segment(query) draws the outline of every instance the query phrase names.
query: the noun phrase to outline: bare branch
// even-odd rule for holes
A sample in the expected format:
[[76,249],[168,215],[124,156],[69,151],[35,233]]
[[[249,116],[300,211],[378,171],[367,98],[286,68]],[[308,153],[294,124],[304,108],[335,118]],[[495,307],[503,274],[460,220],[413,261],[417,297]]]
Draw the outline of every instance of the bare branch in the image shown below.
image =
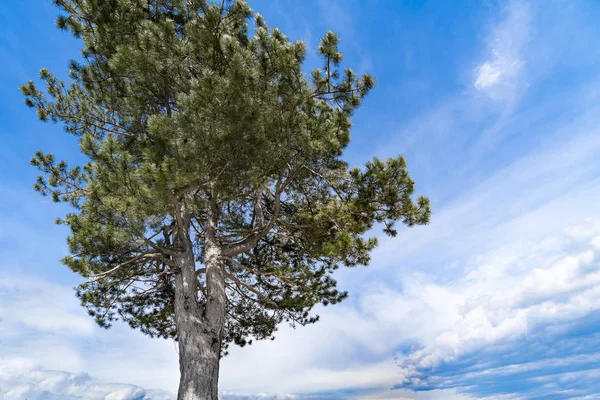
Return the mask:
[[155,291],[161,286],[160,283],[156,283],[156,285],[152,287],[142,291],[129,296],[127,297],[132,298],[139,297]]
[[111,274],[117,270],[125,266],[133,263],[142,259],[147,258],[153,259],[162,258],[159,253],[145,253],[137,256],[127,261],[122,263],[107,271],[97,274],[90,274],[87,278],[94,278],[87,283],[91,283],[96,282],[107,276]]
[[344,199],[337,189],[326,177],[310,168],[308,166],[304,165],[303,167],[318,177],[324,180],[331,188],[343,203]]
[[277,303],[267,297],[262,293],[254,288],[250,285],[243,281],[237,278],[233,275],[226,272],[225,271],[225,276],[233,281],[236,285],[237,287],[242,286],[251,292],[258,296],[259,299],[263,302],[271,305],[274,307],[279,307]]
[[157,232],[152,236],[150,238],[146,238],[143,234],[138,236],[144,241],[144,243],[148,245],[160,253],[164,253],[170,255],[177,255],[178,253],[177,251],[159,246],[154,242],[151,240],[159,234],[163,232],[162,228],[161,230]]

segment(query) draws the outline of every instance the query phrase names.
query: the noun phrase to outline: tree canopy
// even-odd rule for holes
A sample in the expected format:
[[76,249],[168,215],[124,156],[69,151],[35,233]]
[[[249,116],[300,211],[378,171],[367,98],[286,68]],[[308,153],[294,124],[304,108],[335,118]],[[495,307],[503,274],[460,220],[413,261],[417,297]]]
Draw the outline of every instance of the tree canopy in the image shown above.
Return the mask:
[[222,351],[231,341],[242,346],[253,339],[271,338],[280,321],[303,325],[318,320],[310,311],[317,304],[335,304],[348,295],[338,290],[331,273],[341,266],[366,265],[377,240],[366,235],[377,224],[389,235],[396,235],[396,221],[410,226],[430,221],[429,200],[423,196],[413,200],[414,185],[402,156],[385,160],[375,159],[360,167],[350,167],[341,157],[350,140],[351,117],[375,83],[373,78],[343,67],[338,35],[328,31],[317,46],[324,66],[307,74],[302,69],[308,47],[302,41],[291,42],[278,28],[272,28],[243,1],[214,2],[199,0],[54,0],[64,13],[56,23],[83,41],[82,58],[71,62],[68,81],[61,80],[43,68],[44,93],[32,81],[22,87],[28,105],[36,109],[40,119],[61,123],[77,140],[88,162],[73,167],[49,154],[38,152],[31,162],[43,172],[35,188],[55,201],[69,203],[74,210],[58,221],[71,229],[68,241],[71,254],[62,261],[87,280],[76,291],[83,304],[101,326],[107,327],[118,317],[151,336],[179,338],[175,314],[176,277],[182,272],[176,257],[191,243],[195,298],[186,297],[185,307],[194,307],[203,316],[217,290],[211,286],[206,257],[208,239],[218,245],[226,300]]

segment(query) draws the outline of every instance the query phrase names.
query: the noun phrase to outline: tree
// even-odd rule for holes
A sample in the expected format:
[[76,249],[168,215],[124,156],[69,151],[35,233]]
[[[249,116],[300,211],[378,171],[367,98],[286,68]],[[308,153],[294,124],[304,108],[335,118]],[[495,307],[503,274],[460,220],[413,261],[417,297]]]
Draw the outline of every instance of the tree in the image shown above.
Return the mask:
[[375,82],[370,76],[339,68],[342,56],[338,49],[338,36],[328,31],[317,49],[325,64],[308,75],[301,70],[307,47],[300,41],[293,43],[277,29],[271,29],[244,1],[214,2],[203,0],[54,0],[64,13],[56,23],[83,41],[82,60],[70,62],[69,85],[42,68],[40,76],[47,88],[43,94],[32,81],[21,87],[28,105],[37,109],[39,119],[62,123],[68,132],[76,136],[87,163],[70,169],[64,161],[57,162],[52,154],[37,152],[31,162],[43,172],[35,188],[55,201],[69,203],[74,210],[56,222],[70,227],[68,242],[71,253],[62,262],[86,279],[76,293],[100,326],[106,327],[119,318],[150,336],[176,339],[179,346],[181,378],[178,399],[183,400],[216,399],[220,358],[230,342],[243,346],[255,339],[272,338],[279,322],[304,325],[316,322],[319,318],[309,313],[316,304],[336,304],[348,295],[337,289],[332,274],[339,266],[366,265],[377,240],[364,236],[377,223],[391,236],[396,234],[395,221],[410,225],[427,223],[431,214],[427,197],[412,201],[414,187],[403,157],[371,161],[361,168],[351,168],[340,158],[350,139],[351,116]]

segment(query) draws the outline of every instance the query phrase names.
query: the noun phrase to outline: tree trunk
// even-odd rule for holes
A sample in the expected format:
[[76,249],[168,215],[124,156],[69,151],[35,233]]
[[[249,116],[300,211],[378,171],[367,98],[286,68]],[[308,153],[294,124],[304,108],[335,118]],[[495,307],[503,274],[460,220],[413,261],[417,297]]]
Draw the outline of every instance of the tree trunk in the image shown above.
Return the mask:
[[206,290],[206,302],[202,305],[198,303],[198,280],[196,275],[195,258],[191,241],[189,237],[189,229],[185,229],[179,236],[185,251],[175,258],[179,272],[176,276],[175,289],[175,318],[179,348],[180,374],[181,374],[178,395],[178,400],[217,400],[220,357],[226,310],[226,298],[223,265],[221,258],[221,250],[215,240],[216,218],[209,218],[205,246]]

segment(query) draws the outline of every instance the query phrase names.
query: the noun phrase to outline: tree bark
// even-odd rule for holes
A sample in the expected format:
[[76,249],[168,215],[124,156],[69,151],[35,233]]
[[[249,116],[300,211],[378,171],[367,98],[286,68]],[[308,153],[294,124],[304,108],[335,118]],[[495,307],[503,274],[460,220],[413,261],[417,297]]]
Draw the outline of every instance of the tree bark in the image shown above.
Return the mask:
[[189,226],[178,233],[179,246],[185,251],[175,257],[179,272],[176,276],[175,287],[175,318],[179,348],[180,372],[181,376],[177,400],[217,400],[220,356],[226,311],[226,299],[223,264],[220,247],[215,239],[218,211],[216,207],[211,210],[207,228],[205,247],[206,289],[206,301],[202,306],[198,301],[198,282],[196,274],[195,258],[189,232]]

